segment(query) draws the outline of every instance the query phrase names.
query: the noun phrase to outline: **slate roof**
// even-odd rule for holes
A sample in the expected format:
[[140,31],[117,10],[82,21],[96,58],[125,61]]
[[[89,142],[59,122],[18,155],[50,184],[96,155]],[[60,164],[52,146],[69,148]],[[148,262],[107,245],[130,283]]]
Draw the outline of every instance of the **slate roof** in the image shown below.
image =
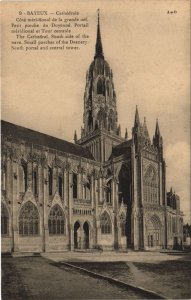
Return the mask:
[[131,149],[132,139],[129,140],[124,142],[116,146],[112,149],[112,152],[111,157],[117,157],[123,154],[131,153]]
[[14,138],[23,140],[30,143],[43,146],[49,148],[68,153],[78,156],[93,160],[94,160],[94,158],[89,150],[79,145],[74,144],[64,140],[42,133],[11,123],[2,120],[1,123],[1,131],[3,135],[7,136],[11,136]]

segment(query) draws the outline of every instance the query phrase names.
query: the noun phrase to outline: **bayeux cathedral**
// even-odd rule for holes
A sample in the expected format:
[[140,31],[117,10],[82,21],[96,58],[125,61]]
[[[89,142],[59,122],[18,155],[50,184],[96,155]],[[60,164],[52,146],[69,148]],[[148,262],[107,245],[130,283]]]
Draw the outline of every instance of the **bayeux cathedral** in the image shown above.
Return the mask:
[[74,144],[3,120],[1,124],[2,134],[1,169],[1,226],[2,252],[37,252],[62,251],[113,250],[125,251],[134,250],[153,250],[181,248],[183,235],[183,214],[180,210],[180,200],[173,190],[166,192],[166,167],[163,155],[163,141],[157,120],[154,136],[151,141],[145,120],[140,120],[137,106],[136,109],[131,139],[126,132],[124,137],[121,136],[121,130],[118,120],[116,96],[112,71],[104,56],[102,45],[99,20],[98,16],[97,35],[94,58],[87,71],[84,98],[84,107],[83,122],[80,139],[74,133]]

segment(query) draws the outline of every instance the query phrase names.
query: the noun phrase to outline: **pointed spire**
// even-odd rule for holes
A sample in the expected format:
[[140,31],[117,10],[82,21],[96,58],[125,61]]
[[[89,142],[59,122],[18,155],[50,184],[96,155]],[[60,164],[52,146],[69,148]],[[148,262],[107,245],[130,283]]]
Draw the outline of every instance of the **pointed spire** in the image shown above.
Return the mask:
[[138,125],[139,126],[140,126],[140,122],[138,110],[137,105],[136,106],[136,110],[135,115],[134,126]]
[[120,123],[117,130],[117,133],[120,137],[121,135],[121,128]]
[[128,139],[128,134],[127,129],[126,127],[125,135],[125,139]]
[[97,37],[95,49],[95,54],[94,59],[98,57],[104,58],[102,45],[101,38],[100,28],[99,15],[99,8],[98,10],[98,17],[97,32]]
[[158,118],[156,120],[156,127],[155,132],[155,136],[159,136],[160,138],[160,131],[159,127]]
[[161,148],[163,144],[163,139],[160,133],[159,125],[158,120],[157,118],[156,122],[156,126],[155,133],[153,141],[153,144],[156,146],[154,147]]
[[143,128],[143,133],[145,137],[145,138],[150,139],[149,136],[149,134],[146,122],[146,117],[144,117]]
[[77,134],[75,129],[74,136],[74,141],[76,144],[77,140]]
[[170,193],[173,194],[172,186],[171,185]]

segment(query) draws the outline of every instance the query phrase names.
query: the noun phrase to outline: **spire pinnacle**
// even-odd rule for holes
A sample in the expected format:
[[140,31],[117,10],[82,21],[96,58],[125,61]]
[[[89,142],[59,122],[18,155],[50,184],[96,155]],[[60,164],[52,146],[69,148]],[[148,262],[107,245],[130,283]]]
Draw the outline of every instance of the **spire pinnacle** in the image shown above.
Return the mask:
[[138,110],[137,106],[136,104],[136,108],[135,117],[134,126],[138,125],[139,126],[140,126],[140,122]]
[[158,118],[156,120],[156,127],[155,132],[155,136],[160,136],[160,131],[159,127]]
[[160,133],[159,125],[158,120],[157,118],[156,122],[156,126],[155,133],[153,140],[153,143],[155,147],[156,147],[162,151],[163,143],[163,139]]
[[77,134],[75,129],[74,136],[74,141],[76,144],[77,140]]
[[120,123],[117,129],[117,133],[120,137],[121,135],[121,126]]
[[99,13],[99,8],[98,10],[98,16],[97,31],[97,36],[95,50],[95,54],[94,59],[98,57],[104,58],[102,45],[101,38],[100,28]]
[[128,132],[126,127],[125,135],[125,139],[128,139]]
[[143,133],[146,139],[149,139],[149,134],[146,121],[146,117],[144,117],[143,128]]

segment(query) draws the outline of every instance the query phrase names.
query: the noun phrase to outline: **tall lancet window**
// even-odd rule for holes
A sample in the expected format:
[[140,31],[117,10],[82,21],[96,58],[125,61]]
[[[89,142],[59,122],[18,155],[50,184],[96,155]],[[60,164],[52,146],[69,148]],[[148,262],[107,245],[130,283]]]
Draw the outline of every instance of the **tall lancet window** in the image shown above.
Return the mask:
[[64,184],[63,179],[64,181],[63,177],[64,176],[60,173],[58,177],[58,189],[60,197],[63,198],[63,194]]
[[126,218],[124,213],[123,212],[120,216],[120,225],[121,233],[121,237],[124,237],[126,234]]
[[33,191],[34,195],[37,195],[38,193],[38,168],[35,168],[33,171]]
[[75,173],[73,173],[73,198],[76,199],[77,197],[77,174]]
[[89,179],[88,178],[84,184],[84,197],[86,200],[90,200],[90,188],[91,184]]
[[56,204],[57,205],[54,205],[50,212],[48,220],[49,234],[51,235],[55,235],[64,234],[64,223],[65,223],[63,210],[62,210],[60,206]]
[[114,128],[114,114],[112,110],[110,110],[108,121],[108,128],[109,130],[113,130]]
[[27,178],[27,164],[24,162],[23,161],[19,167],[19,189],[20,193],[25,193],[27,190],[27,183],[28,185]]
[[105,86],[104,79],[103,81],[100,77],[97,83],[97,94],[100,94],[105,96]]
[[1,203],[1,234],[4,235],[8,235],[9,231],[8,229],[9,227],[9,217],[7,209],[3,203]]
[[111,234],[112,230],[112,227],[110,218],[107,212],[105,212],[101,215],[100,220],[101,233],[104,234]]
[[112,182],[110,179],[107,183],[106,192],[106,201],[107,203],[111,203],[111,202],[112,198],[111,200],[112,192]]
[[153,166],[150,165],[147,169],[144,176],[144,200],[145,202],[154,203],[158,203],[158,190],[157,175],[156,171]]
[[106,87],[107,92],[107,96],[109,99],[110,95],[110,91],[109,84],[107,84],[107,89]]
[[39,218],[39,214],[37,209],[35,205],[30,201],[29,201],[25,203],[21,209],[19,216],[19,234],[22,235],[38,235],[39,233],[39,222],[40,222]]

